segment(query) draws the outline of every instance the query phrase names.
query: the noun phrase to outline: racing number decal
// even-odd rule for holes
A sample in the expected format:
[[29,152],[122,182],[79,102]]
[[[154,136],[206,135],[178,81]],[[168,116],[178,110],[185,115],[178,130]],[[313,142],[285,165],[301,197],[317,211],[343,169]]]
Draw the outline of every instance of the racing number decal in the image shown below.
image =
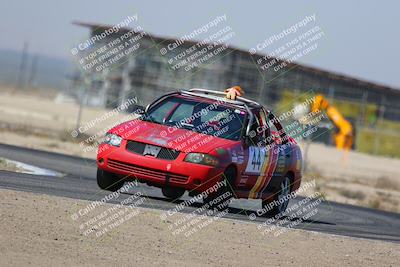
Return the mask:
[[253,187],[252,188],[249,193],[249,198],[260,198],[264,190],[268,184],[276,168],[278,159],[278,156],[276,152],[276,148],[272,148],[268,150],[264,149],[260,150],[263,151],[263,158],[257,180]]
[[248,161],[245,172],[248,173],[253,173],[260,174],[261,172],[261,168],[265,160],[266,156],[266,149],[252,146],[250,146],[249,149],[249,156]]

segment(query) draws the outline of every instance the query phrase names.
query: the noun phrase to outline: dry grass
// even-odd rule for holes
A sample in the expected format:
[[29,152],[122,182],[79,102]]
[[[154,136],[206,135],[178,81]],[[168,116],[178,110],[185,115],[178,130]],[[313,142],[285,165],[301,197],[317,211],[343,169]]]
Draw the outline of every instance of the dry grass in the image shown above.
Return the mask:
[[364,193],[361,191],[356,191],[345,189],[341,189],[340,191],[339,189],[339,194],[343,196],[351,199],[360,200],[364,200],[366,197],[365,193]]
[[391,190],[395,190],[400,191],[400,184],[397,180],[396,182],[395,180],[385,176],[381,176],[383,177],[379,177],[376,182],[376,188],[383,189]]
[[379,198],[375,198],[373,199],[368,202],[368,206],[371,208],[376,209],[380,209],[380,208],[382,204],[381,205],[381,200]]
[[321,186],[322,185],[318,182],[316,182],[315,187],[315,192],[318,192],[320,194],[320,198],[325,199],[327,199],[327,193],[322,189],[325,187]]
[[77,137],[73,137],[70,132],[74,131],[70,129],[58,130],[50,130],[46,128],[35,127],[25,124],[15,124],[0,122],[0,133],[4,131],[5,132],[12,132],[16,134],[34,136],[38,137],[47,138],[50,140],[65,142],[74,143],[79,143],[84,141],[86,145],[92,145],[95,143],[90,139],[90,135],[82,133]]

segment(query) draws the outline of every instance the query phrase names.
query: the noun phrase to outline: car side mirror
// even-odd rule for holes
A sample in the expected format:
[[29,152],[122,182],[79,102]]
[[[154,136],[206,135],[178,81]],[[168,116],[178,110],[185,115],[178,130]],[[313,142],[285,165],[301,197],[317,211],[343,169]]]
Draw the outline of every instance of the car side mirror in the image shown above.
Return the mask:
[[139,115],[141,115],[145,114],[145,107],[138,105],[136,105],[134,110],[133,113],[135,113]]
[[132,113],[133,114],[135,118],[142,118],[146,115],[145,108],[143,106],[137,105],[133,108]]

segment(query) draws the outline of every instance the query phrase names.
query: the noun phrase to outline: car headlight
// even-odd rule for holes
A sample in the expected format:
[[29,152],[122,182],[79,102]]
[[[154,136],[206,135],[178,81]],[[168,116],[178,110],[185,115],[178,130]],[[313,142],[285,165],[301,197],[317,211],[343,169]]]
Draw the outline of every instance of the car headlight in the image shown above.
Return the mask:
[[218,159],[208,154],[198,153],[190,153],[188,154],[187,154],[184,160],[184,161],[193,163],[211,166],[217,166],[218,164]]
[[106,134],[105,138],[103,142],[103,143],[118,147],[120,146],[123,139],[119,136],[115,134]]

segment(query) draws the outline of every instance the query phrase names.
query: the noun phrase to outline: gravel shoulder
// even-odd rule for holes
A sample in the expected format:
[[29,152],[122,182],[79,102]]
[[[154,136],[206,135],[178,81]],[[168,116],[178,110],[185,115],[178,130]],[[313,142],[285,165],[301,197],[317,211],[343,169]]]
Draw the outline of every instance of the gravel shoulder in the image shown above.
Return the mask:
[[[255,265],[304,266],[335,266],[339,265],[360,266],[368,265],[385,266],[396,266],[400,259],[400,244],[344,237],[298,230],[290,230],[276,237],[272,235],[261,236],[256,224],[220,219],[213,222],[187,238],[181,235],[173,235],[169,228],[170,222],[160,219],[161,211],[139,208],[135,208],[135,216],[113,229],[98,237],[94,235],[85,236],[79,229],[79,224],[71,219],[71,215],[77,210],[87,207],[92,202],[0,189],[0,249],[2,256],[0,260],[0,266],[20,266],[24,265],[41,266],[94,266],[107,266],[111,265],[124,266],[174,266],[179,265],[202,266],[206,264],[213,266],[251,266]],[[106,204],[95,208],[100,212],[108,210],[112,205]]]

